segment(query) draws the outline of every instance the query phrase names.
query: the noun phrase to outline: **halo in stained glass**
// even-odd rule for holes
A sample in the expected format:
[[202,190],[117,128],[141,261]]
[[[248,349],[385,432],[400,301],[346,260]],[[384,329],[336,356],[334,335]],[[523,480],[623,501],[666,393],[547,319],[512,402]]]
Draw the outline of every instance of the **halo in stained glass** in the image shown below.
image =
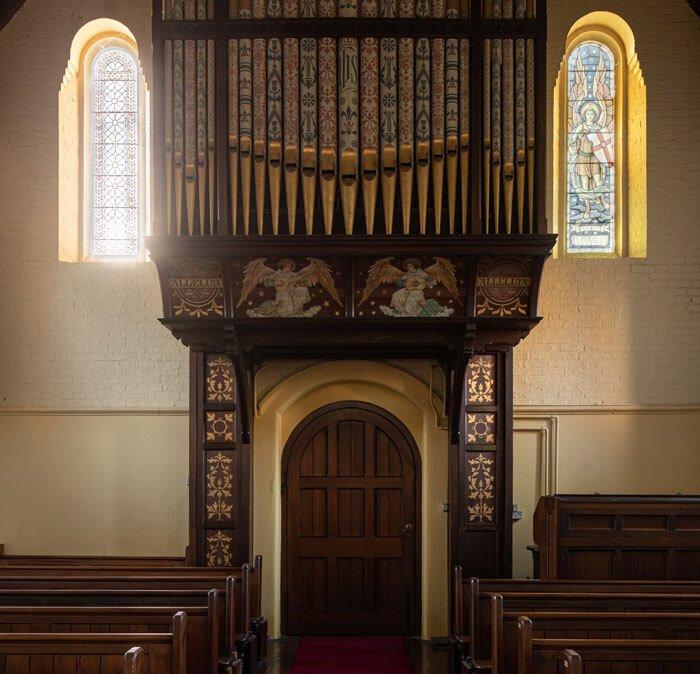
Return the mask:
[[614,56],[608,47],[599,42],[585,41],[572,50],[568,60],[567,81],[567,197],[566,201],[567,253],[613,253],[615,249],[615,109],[616,101]]
[[133,257],[139,254],[139,166],[138,73],[136,61],[124,48],[109,47],[102,50],[95,58],[92,65],[92,95],[91,99],[92,149],[91,255],[104,257]]

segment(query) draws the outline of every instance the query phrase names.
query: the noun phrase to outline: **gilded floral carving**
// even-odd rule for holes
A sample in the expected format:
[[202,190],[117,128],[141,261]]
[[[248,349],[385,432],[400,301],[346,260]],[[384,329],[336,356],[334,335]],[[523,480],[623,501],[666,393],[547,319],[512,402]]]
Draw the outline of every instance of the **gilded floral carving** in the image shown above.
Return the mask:
[[206,536],[206,562],[207,566],[231,566],[233,559],[233,553],[232,548],[233,538],[222,531],[218,530]]
[[483,355],[473,358],[469,363],[467,373],[467,404],[496,404],[495,373],[495,356],[489,355]]
[[207,458],[206,477],[206,498],[207,519],[216,521],[231,520],[233,515],[233,474],[232,470],[233,458],[223,452],[219,452]]
[[205,428],[206,430],[206,442],[234,442],[234,412],[206,412]]
[[493,523],[495,507],[495,490],[494,459],[486,457],[482,452],[477,455],[470,455],[468,462],[468,477],[467,481],[468,495],[468,508],[469,522],[484,523]]
[[467,414],[466,434],[468,444],[495,444],[495,413],[485,413],[478,412]]
[[220,355],[209,355],[206,360],[205,384],[206,386],[206,401],[209,403],[222,403],[233,402],[235,394],[234,389],[234,385],[235,381],[232,362],[228,357]]

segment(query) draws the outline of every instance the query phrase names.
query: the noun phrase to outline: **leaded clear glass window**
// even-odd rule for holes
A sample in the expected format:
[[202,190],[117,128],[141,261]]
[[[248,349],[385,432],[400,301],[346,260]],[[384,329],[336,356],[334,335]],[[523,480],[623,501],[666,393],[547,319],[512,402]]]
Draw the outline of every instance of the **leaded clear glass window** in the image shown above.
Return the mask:
[[99,51],[92,62],[90,111],[91,121],[91,150],[90,255],[96,257],[136,257],[140,254],[139,209],[141,200],[139,100],[138,67],[134,57],[125,48],[110,46]]
[[567,71],[567,140],[566,251],[570,254],[613,254],[616,249],[616,201],[615,112],[616,100],[614,55],[607,46],[597,41],[584,41],[573,49],[569,55]]

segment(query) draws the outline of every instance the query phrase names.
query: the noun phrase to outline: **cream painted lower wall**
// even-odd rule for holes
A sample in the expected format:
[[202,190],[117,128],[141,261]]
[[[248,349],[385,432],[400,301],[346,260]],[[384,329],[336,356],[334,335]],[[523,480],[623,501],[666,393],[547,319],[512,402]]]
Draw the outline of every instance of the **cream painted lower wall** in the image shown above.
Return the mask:
[[139,412],[115,413],[38,412],[34,413],[3,411],[0,415],[0,540],[8,554],[105,555],[183,556],[188,536],[188,490],[186,484],[188,469],[188,417],[186,412],[162,415]]
[[[187,413],[126,413],[26,412],[5,410],[0,413],[0,539],[9,554],[182,555],[187,542]],[[447,595],[447,518],[440,505],[447,500],[447,437],[435,424],[426,386],[406,372],[379,363],[326,363],[297,372],[273,388],[260,403],[254,454],[254,551],[266,556],[263,609],[270,620],[271,635],[279,634],[280,614],[281,514],[281,455],[288,436],[306,415],[327,403],[344,400],[362,400],[386,408],[408,427],[420,449],[423,463],[422,552],[423,636],[446,635]],[[532,513],[540,495],[553,492],[700,493],[700,407],[594,408],[516,408],[514,447],[514,499],[525,516],[514,524],[514,575],[524,577],[532,574],[531,557],[525,546],[532,541]]]
[[558,493],[598,493],[651,494],[700,494],[700,406],[680,407],[647,406],[643,407],[557,408],[516,408],[514,442],[514,501],[523,513],[523,520],[513,523],[514,577],[532,576],[532,560],[526,546],[532,543],[532,515],[540,495]]

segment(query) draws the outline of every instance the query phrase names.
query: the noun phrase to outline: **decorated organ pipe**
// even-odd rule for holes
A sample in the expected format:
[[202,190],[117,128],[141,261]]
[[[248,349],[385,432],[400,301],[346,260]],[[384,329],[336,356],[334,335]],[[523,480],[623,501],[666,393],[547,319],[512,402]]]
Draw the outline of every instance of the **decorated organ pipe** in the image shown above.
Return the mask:
[[[252,39],[239,39],[239,104],[240,144],[239,148],[240,158],[240,184],[242,199],[242,206],[243,234],[248,235],[250,230],[251,190],[253,154],[253,80]],[[239,0],[239,18],[244,21],[252,18],[251,0]]]
[[[365,224],[367,234],[373,234],[379,182],[379,78],[380,73],[379,60],[379,41],[375,38],[362,38],[360,48],[360,70],[361,74],[360,95],[361,139],[362,147],[360,166]],[[361,13],[363,17],[376,18],[378,14],[378,0],[361,0]]]
[[239,152],[239,40],[233,39],[228,41],[228,76],[227,80],[228,90],[228,160],[231,222],[231,233],[235,235],[237,231],[238,198]]
[[[325,232],[328,236],[332,233],[336,191],[338,123],[337,51],[336,41],[332,38],[324,37],[319,40],[318,55],[319,89],[319,127],[320,149],[320,188]],[[336,17],[336,7],[335,0],[318,0],[318,9],[320,17],[330,19]]]
[[[431,118],[431,59],[430,44],[428,38],[420,38],[416,41],[415,60],[415,149],[416,175],[419,225],[421,234],[426,234],[430,164]],[[427,18],[430,14],[430,0],[418,0],[416,8],[416,16],[420,18]]]
[[[338,42],[338,117],[340,154],[339,171],[340,196],[346,234],[352,234],[353,230],[358,187],[359,110],[359,58],[357,37],[341,37]],[[343,0],[340,4],[339,16],[345,18],[358,18],[358,0]]]
[[[270,191],[270,200],[272,227],[273,234],[277,235],[279,231],[279,214],[283,159],[282,154],[282,94],[282,41],[278,38],[272,38],[267,41],[267,108],[268,164]],[[267,10],[269,18],[280,18],[282,14],[281,0],[268,0]]]
[[[267,118],[267,90],[266,86],[267,52],[265,39],[255,38],[252,45],[253,79],[253,168],[254,172],[257,231],[258,235],[263,235],[265,205],[266,183],[266,164]],[[253,0],[253,19],[265,19],[265,0]]]
[[[414,43],[413,38],[403,38],[399,39],[398,52],[399,73],[398,78],[399,161],[399,178],[401,197],[401,206],[403,226],[403,234],[409,234],[410,228],[413,184],[414,148]],[[413,0],[399,0],[399,18],[411,18],[415,16],[415,6]]]
[[[534,0],[482,0],[479,22],[470,23],[471,0],[235,0],[226,3],[225,46],[219,51],[214,0],[165,0],[161,13],[168,30],[162,35],[163,128],[160,137],[164,233],[183,236],[313,234],[373,235],[382,234],[461,236],[472,234],[528,234],[542,230],[541,204],[536,204],[538,115],[536,91],[540,30]],[[345,27],[358,19],[358,30],[339,30],[334,21]],[[471,153],[473,132],[482,150]],[[206,19],[206,25],[196,32],[190,26]],[[421,27],[395,30],[412,22]]]
[[[380,89],[381,169],[382,201],[384,212],[385,233],[392,234],[393,228],[397,181],[398,161],[397,141],[398,137],[397,77],[398,67],[398,47],[396,38],[382,38],[380,48],[380,63],[379,67]],[[381,18],[396,18],[396,0],[381,0]]]
[[[313,234],[314,211],[315,207],[318,163],[318,65],[317,56],[318,46],[317,39],[312,37],[302,37],[300,45],[301,68],[300,72],[301,114],[300,130],[302,143],[301,172],[302,187],[306,234]],[[302,0],[302,10],[301,14],[303,18],[315,18],[317,14],[316,0]]]
[[[445,157],[447,180],[448,225],[450,234],[454,234],[457,198],[457,187],[459,160],[459,40],[455,38],[446,39],[445,56],[445,130],[446,134]],[[448,19],[457,19],[459,15],[459,0],[448,0],[447,4],[446,15]]]
[[[284,150],[283,157],[288,227],[289,234],[294,235],[296,227],[296,215],[300,165],[299,164],[299,89],[300,85],[299,42],[298,38],[285,38],[283,51],[284,115]],[[283,0],[283,11],[285,18],[294,19],[299,17],[299,0]]]

